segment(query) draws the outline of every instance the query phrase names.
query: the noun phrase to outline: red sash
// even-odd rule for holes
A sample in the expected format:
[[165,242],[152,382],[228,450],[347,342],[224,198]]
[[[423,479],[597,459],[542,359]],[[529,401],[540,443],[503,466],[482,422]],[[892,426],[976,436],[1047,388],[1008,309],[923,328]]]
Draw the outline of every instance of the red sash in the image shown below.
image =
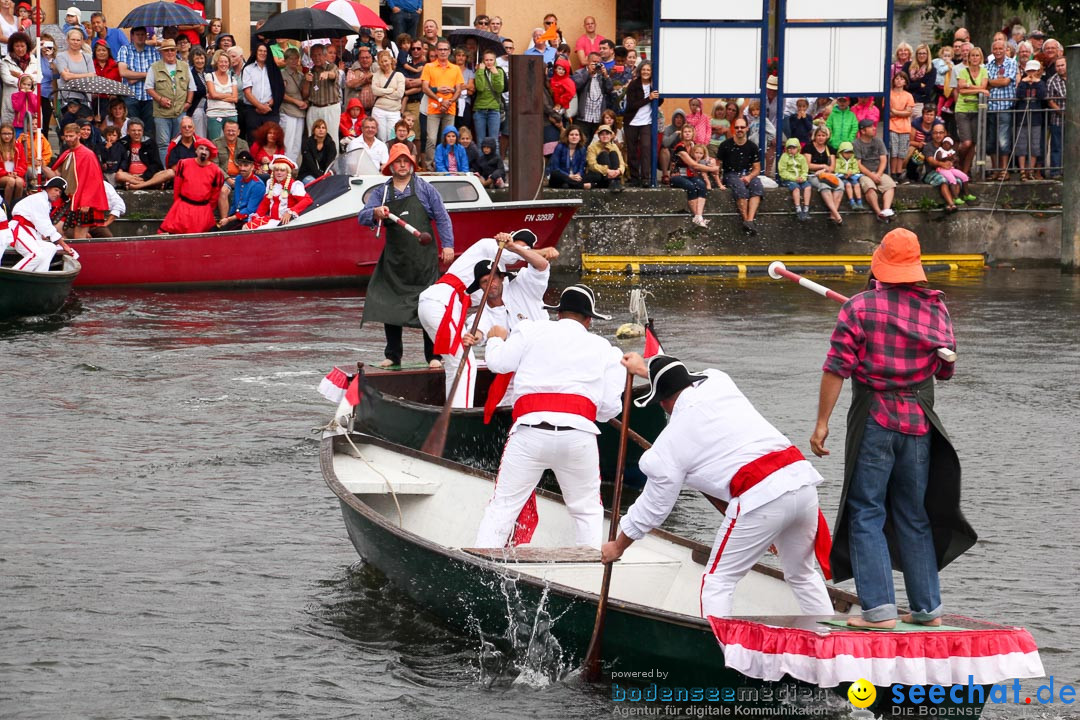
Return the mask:
[[[456,276],[448,273],[438,279],[436,284],[441,283],[451,286],[455,293],[447,304],[445,311],[434,339],[434,353],[439,355],[446,354],[456,354],[460,347],[468,310],[471,305],[471,298],[466,292],[465,284]],[[452,326],[453,316],[454,296],[461,302],[461,309],[456,332]]]
[[589,399],[581,395],[560,393],[534,393],[520,397],[514,404],[512,418],[515,423],[520,417],[533,412],[558,412],[579,415],[590,421],[595,423],[597,410],[596,405]]
[[488,389],[488,393],[484,408],[484,423],[489,424],[497,407],[503,398],[513,377],[514,373],[510,373],[496,374]]
[[[735,473],[730,485],[730,491],[733,499],[738,498],[764,480],[777,470],[805,459],[797,447],[791,446],[783,450],[772,452],[746,464]],[[827,523],[819,508],[818,517],[818,526],[815,538],[815,554],[826,580],[833,579],[829,559],[832,541]]]

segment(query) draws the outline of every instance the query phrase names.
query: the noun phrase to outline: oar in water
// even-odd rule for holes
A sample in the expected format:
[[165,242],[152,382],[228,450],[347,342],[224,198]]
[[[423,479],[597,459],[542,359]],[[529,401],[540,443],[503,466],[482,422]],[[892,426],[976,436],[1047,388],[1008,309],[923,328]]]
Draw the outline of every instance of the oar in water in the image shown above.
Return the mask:
[[[811,291],[840,303],[846,302],[849,298],[805,277],[787,269],[782,261],[774,261],[768,267],[768,274],[773,279],[788,279]],[[940,347],[936,352],[939,358],[946,362],[951,363],[955,362],[957,358],[956,352],[946,347]]]
[[427,245],[431,243],[432,237],[430,233],[420,231],[398,216],[392,213],[388,213],[387,218],[400,226],[419,240],[421,245]]
[[[628,369],[623,398],[622,421],[612,501],[612,507],[608,541],[614,541],[617,537],[619,529],[619,515],[626,453],[633,385],[633,375]],[[613,563],[606,563],[605,565],[594,628],[584,663],[584,674],[587,681],[594,682],[599,680],[601,671],[600,658],[603,630],[605,622]]]
[[[442,456],[446,444],[449,420],[452,408],[452,403],[463,374],[470,348],[463,348],[462,358],[458,366],[457,371],[444,405],[440,413],[421,448],[422,452],[438,457]],[[500,261],[506,243],[500,242],[499,246],[491,266],[492,270],[483,289],[484,293],[469,333],[471,335],[476,333],[485,307],[489,290]],[[399,222],[404,222],[390,214],[389,217]]]

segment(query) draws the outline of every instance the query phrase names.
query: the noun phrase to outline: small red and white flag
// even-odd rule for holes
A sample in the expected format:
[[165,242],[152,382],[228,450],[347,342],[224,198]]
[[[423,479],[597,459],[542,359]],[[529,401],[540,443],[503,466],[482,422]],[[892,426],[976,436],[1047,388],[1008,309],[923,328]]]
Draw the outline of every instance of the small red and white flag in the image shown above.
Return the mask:
[[335,404],[339,404],[346,396],[347,391],[353,378],[336,366],[321,381],[319,387],[319,393]]
[[652,319],[649,319],[645,329],[645,345],[642,358],[647,359],[657,355],[664,355],[665,353],[655,333]]

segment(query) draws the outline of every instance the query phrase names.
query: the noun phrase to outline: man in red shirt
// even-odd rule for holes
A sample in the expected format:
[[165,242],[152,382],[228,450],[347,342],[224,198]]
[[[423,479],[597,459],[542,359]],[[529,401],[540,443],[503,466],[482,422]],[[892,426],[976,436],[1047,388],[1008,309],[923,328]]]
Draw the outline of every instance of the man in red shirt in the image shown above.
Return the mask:
[[[192,46],[200,45],[201,41],[200,32],[204,29],[203,25],[184,25],[178,26],[181,35],[186,36],[190,41]],[[205,20],[206,18],[204,3],[194,0],[174,0],[175,4],[188,8],[196,12]]]
[[583,23],[585,32],[578,38],[575,44],[575,52],[578,67],[582,67],[586,64],[589,53],[600,53],[600,42],[606,38],[596,32],[597,24],[595,18],[591,16],[586,16]]
[[941,291],[927,289],[918,238],[909,229],[890,230],[871,258],[872,287],[843,303],[823,369],[817,422],[809,444],[818,457],[830,454],[823,446],[829,433],[828,422],[845,378],[852,377],[852,394],[845,447],[845,478],[830,563],[836,583],[854,576],[863,614],[849,618],[848,624],[857,627],[894,628],[897,613],[890,558],[896,558],[903,573],[911,611],[902,621],[938,626],[942,612],[938,571],[975,543],[976,535],[959,510],[961,465],[933,406],[934,379],[951,379],[955,368],[937,355],[938,348],[956,349],[952,325]]
[[213,142],[199,137],[196,141],[195,158],[180,159],[175,168],[174,189],[174,202],[159,229],[159,234],[174,234],[208,232],[215,227],[214,209],[217,204],[225,178],[222,168],[210,161],[217,152]]

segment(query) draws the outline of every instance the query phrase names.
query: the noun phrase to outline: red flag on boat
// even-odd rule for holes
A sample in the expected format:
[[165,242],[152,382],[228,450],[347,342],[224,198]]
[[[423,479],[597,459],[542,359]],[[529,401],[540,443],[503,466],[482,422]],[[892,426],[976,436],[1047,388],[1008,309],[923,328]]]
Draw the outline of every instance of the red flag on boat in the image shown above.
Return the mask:
[[348,375],[338,367],[334,367],[321,381],[318,389],[322,395],[335,404],[339,404],[345,396],[351,380],[350,376]]
[[647,359],[657,355],[661,355],[665,354],[663,349],[658,339],[655,334],[652,319],[650,319],[645,329],[645,345],[643,353],[643,358]]

